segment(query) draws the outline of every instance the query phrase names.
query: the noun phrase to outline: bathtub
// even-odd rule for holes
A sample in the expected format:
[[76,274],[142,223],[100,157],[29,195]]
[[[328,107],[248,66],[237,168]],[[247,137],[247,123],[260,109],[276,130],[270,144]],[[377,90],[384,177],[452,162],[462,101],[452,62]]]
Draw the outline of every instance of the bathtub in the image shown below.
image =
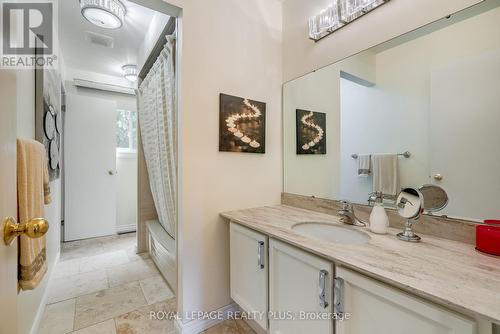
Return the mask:
[[151,257],[159,270],[175,293],[177,290],[177,273],[176,250],[176,242],[164,229],[161,225],[158,220],[151,220],[146,222],[148,233],[148,250]]

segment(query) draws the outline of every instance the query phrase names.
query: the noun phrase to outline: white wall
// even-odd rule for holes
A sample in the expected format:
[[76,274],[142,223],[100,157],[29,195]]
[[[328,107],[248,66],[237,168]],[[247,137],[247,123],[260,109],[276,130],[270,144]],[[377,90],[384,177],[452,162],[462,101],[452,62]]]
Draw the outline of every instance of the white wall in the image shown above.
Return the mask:
[[[45,206],[45,218],[50,222],[50,228],[46,235],[46,244],[48,271],[41,283],[36,289],[29,291],[21,291],[18,296],[19,334],[26,334],[31,332],[33,326],[37,327],[45,307],[45,302],[43,298],[47,291],[48,281],[60,252],[60,224],[61,220],[60,213],[60,204],[61,200],[60,187],[60,180],[56,180],[50,183],[52,203]],[[18,137],[35,139],[35,89],[34,72],[29,70],[19,70],[17,73],[17,88],[18,92],[17,99],[17,129]]]
[[482,0],[405,0],[391,1],[375,11],[316,43],[308,38],[307,22],[309,17],[317,14],[332,2],[329,0],[285,0],[283,4],[283,72],[285,81],[295,78],[393,38],[477,3]]
[[137,196],[138,192],[137,185],[137,154],[118,154],[117,157],[117,189],[116,224],[118,233],[128,232],[136,230],[137,218]]
[[[230,303],[229,278],[229,226],[218,214],[223,211],[279,203],[281,187],[281,87],[282,81],[281,26],[281,2],[274,0],[252,0],[242,1],[220,0],[206,1],[176,0],[169,2],[182,8],[182,25],[180,50],[183,54],[180,60],[181,86],[180,133],[181,147],[179,163],[180,190],[179,257],[179,311],[214,310]],[[267,103],[266,154],[226,153],[218,152],[219,96],[221,92],[250,98]]]
[[152,20],[149,25],[148,31],[147,31],[143,41],[140,46],[138,51],[137,62],[137,67],[139,72],[140,72],[149,55],[160,37],[161,32],[163,31],[170,17],[159,12],[156,12]]

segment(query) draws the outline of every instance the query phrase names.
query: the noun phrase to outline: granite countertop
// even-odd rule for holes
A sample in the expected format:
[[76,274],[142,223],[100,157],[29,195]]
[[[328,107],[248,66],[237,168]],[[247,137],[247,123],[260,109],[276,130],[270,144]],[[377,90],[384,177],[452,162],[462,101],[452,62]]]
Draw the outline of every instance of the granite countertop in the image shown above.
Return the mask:
[[283,205],[276,205],[221,213],[223,217],[277,239],[281,240],[305,250],[331,260],[338,265],[342,265],[465,314],[483,317],[490,321],[500,323],[500,259],[477,252],[472,245],[422,234],[422,243],[410,243],[401,241],[395,237],[399,230],[390,228],[388,235],[377,235],[362,227],[351,227],[369,234],[370,242],[361,245],[335,244],[304,236],[291,229],[293,225],[303,222],[322,222],[346,226],[339,222],[339,217]]

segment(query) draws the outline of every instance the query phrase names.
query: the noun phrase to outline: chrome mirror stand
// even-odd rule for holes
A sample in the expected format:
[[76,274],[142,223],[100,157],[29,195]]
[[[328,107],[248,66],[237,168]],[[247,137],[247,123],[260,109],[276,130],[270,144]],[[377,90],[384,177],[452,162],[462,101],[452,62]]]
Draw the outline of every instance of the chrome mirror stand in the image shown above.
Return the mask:
[[397,237],[401,240],[409,242],[418,242],[422,239],[421,238],[413,232],[412,228],[413,222],[409,219],[407,219],[403,232],[397,234]]

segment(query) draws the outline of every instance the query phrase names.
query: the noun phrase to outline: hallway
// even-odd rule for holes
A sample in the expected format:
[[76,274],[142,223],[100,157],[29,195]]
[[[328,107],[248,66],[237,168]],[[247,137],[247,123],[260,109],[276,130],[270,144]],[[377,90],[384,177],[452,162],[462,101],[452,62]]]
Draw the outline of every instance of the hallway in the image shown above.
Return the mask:
[[[150,320],[150,312],[175,312],[177,304],[174,294],[166,283],[147,253],[136,254],[135,249],[136,233],[130,233],[121,235],[89,239],[65,243],[61,247],[60,259],[51,278],[49,295],[45,313],[40,326],[39,334],[165,334],[176,333],[174,320]],[[204,334],[253,334],[252,329],[242,321],[228,320],[205,331]]]
[[70,242],[62,245],[60,261],[54,270],[51,280],[47,307],[40,328],[40,334],[59,334],[68,333],[91,334],[140,333],[175,333],[175,325],[173,320],[149,320],[150,311],[163,311],[168,312],[177,310],[175,297],[147,253],[135,254],[135,233],[121,235]]

